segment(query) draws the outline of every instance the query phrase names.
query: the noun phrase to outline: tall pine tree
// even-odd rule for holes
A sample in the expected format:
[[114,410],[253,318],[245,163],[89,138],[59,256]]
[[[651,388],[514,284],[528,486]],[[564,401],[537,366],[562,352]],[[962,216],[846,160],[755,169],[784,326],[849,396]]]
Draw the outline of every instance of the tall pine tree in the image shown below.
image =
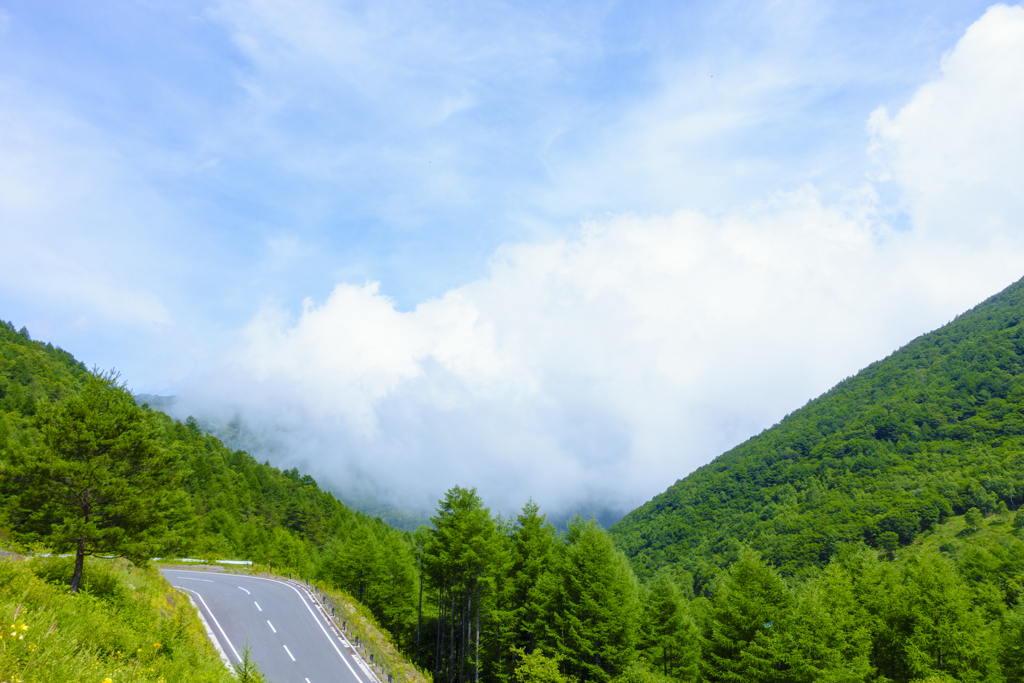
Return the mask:
[[163,446],[158,426],[150,412],[137,406],[130,392],[118,382],[115,374],[92,373],[80,391],[53,403],[39,402],[33,422],[39,433],[38,442],[9,449],[8,463],[3,475],[6,484],[18,492],[10,499],[12,531],[24,541],[41,541],[57,552],[74,552],[75,566],[71,582],[71,593],[77,592],[83,570],[85,556],[100,553],[126,557],[143,564],[159,550],[173,546],[193,516],[189,500],[181,485],[183,470],[177,450]]

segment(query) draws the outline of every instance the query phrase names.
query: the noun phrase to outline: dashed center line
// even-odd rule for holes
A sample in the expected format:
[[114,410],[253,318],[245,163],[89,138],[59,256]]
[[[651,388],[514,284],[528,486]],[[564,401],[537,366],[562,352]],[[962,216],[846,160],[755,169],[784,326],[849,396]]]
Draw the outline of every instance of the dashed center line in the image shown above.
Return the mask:
[[293,662],[297,660],[295,658],[285,644],[283,646],[286,652],[289,656]]
[[238,588],[243,591],[248,595],[251,595],[250,591],[240,586]]
[[277,632],[273,625],[272,624],[268,619],[267,622],[272,631],[272,632],[276,634]]
[[259,606],[258,602],[253,601],[258,610],[262,612],[262,608]]

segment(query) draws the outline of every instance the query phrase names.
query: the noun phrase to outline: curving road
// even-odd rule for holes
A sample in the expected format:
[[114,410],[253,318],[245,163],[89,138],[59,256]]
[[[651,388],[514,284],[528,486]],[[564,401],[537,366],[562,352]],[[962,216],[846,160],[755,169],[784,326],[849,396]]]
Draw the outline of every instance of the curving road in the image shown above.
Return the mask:
[[251,647],[251,654],[268,680],[277,683],[379,683],[367,671],[364,664],[352,655],[347,642],[339,638],[331,625],[305,590],[288,582],[249,576],[166,568],[160,570],[173,586],[187,590],[202,613],[220,646],[232,664],[239,662],[246,643]]

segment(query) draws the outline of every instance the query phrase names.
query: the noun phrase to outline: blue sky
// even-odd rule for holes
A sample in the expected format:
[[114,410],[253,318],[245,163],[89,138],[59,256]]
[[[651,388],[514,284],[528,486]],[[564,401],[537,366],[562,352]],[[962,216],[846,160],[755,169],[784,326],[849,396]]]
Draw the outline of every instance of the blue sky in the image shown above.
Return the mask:
[[[115,365],[137,392],[180,395],[186,410],[258,424],[282,461],[306,467],[337,488],[361,486],[414,506],[427,504],[452,484],[477,485],[499,508],[512,509],[531,495],[548,506],[628,509],[860,368],[1021,277],[1021,232],[1022,9],[974,2],[455,3],[228,0],[221,2],[0,2],[0,229],[5,267],[0,275],[0,316],[104,369]],[[409,474],[395,479],[372,473],[383,467]]]

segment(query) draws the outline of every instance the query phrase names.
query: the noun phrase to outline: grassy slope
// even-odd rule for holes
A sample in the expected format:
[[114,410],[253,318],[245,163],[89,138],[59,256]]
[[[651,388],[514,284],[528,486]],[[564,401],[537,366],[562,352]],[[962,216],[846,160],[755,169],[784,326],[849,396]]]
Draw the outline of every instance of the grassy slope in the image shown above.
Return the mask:
[[154,569],[128,568],[126,564],[93,559],[86,568],[82,592],[72,597],[65,588],[72,568],[69,560],[39,559],[26,561],[0,560],[0,624],[4,626],[0,643],[0,680],[48,683],[55,681],[168,681],[226,683],[233,680],[209,641],[194,609],[186,597],[171,588]]
[[[182,424],[157,411],[167,446],[178,449],[190,471],[184,485],[191,496],[199,523],[187,546],[177,549],[186,557],[251,559],[265,565],[269,560],[277,571],[289,571],[308,577],[316,573],[317,561],[325,545],[335,553],[346,552],[343,546],[356,530],[369,531],[379,542],[388,541],[389,558],[406,566],[407,575],[413,568],[407,536],[380,521],[354,511],[317,486],[316,481],[294,469],[285,471],[257,462],[245,452],[228,448],[220,439],[206,434],[192,421]],[[7,447],[36,438],[31,422],[37,401],[58,399],[77,389],[88,370],[70,354],[45,342],[32,340],[26,330],[17,331],[13,325],[0,321],[0,467]],[[394,644],[403,640],[408,644],[415,629],[412,578],[406,575],[407,590],[401,592],[400,600],[381,601],[390,611],[377,606],[377,619],[368,622],[363,636],[379,655],[385,655],[390,667],[404,681],[416,678],[415,669],[400,655]],[[0,488],[0,544],[9,546],[2,510],[4,491]],[[370,615],[365,606],[352,606],[353,614]]]
[[1008,600],[1016,604],[1024,594],[1024,533],[1013,513],[991,514],[984,518],[976,528],[968,525],[964,515],[955,516],[918,537],[908,551],[937,552],[952,559],[962,577],[976,584],[990,583],[1005,593]]
[[749,543],[787,574],[824,563],[841,543],[862,540],[875,545],[883,532],[896,532],[903,544],[969,506],[991,512],[1001,499],[1014,510],[1024,497],[1024,369],[1024,284],[1022,280],[932,333],[923,336],[843,382],[772,427],[690,474],[612,527],[612,534],[643,576],[668,563],[695,573],[698,587],[734,554],[738,541]]

